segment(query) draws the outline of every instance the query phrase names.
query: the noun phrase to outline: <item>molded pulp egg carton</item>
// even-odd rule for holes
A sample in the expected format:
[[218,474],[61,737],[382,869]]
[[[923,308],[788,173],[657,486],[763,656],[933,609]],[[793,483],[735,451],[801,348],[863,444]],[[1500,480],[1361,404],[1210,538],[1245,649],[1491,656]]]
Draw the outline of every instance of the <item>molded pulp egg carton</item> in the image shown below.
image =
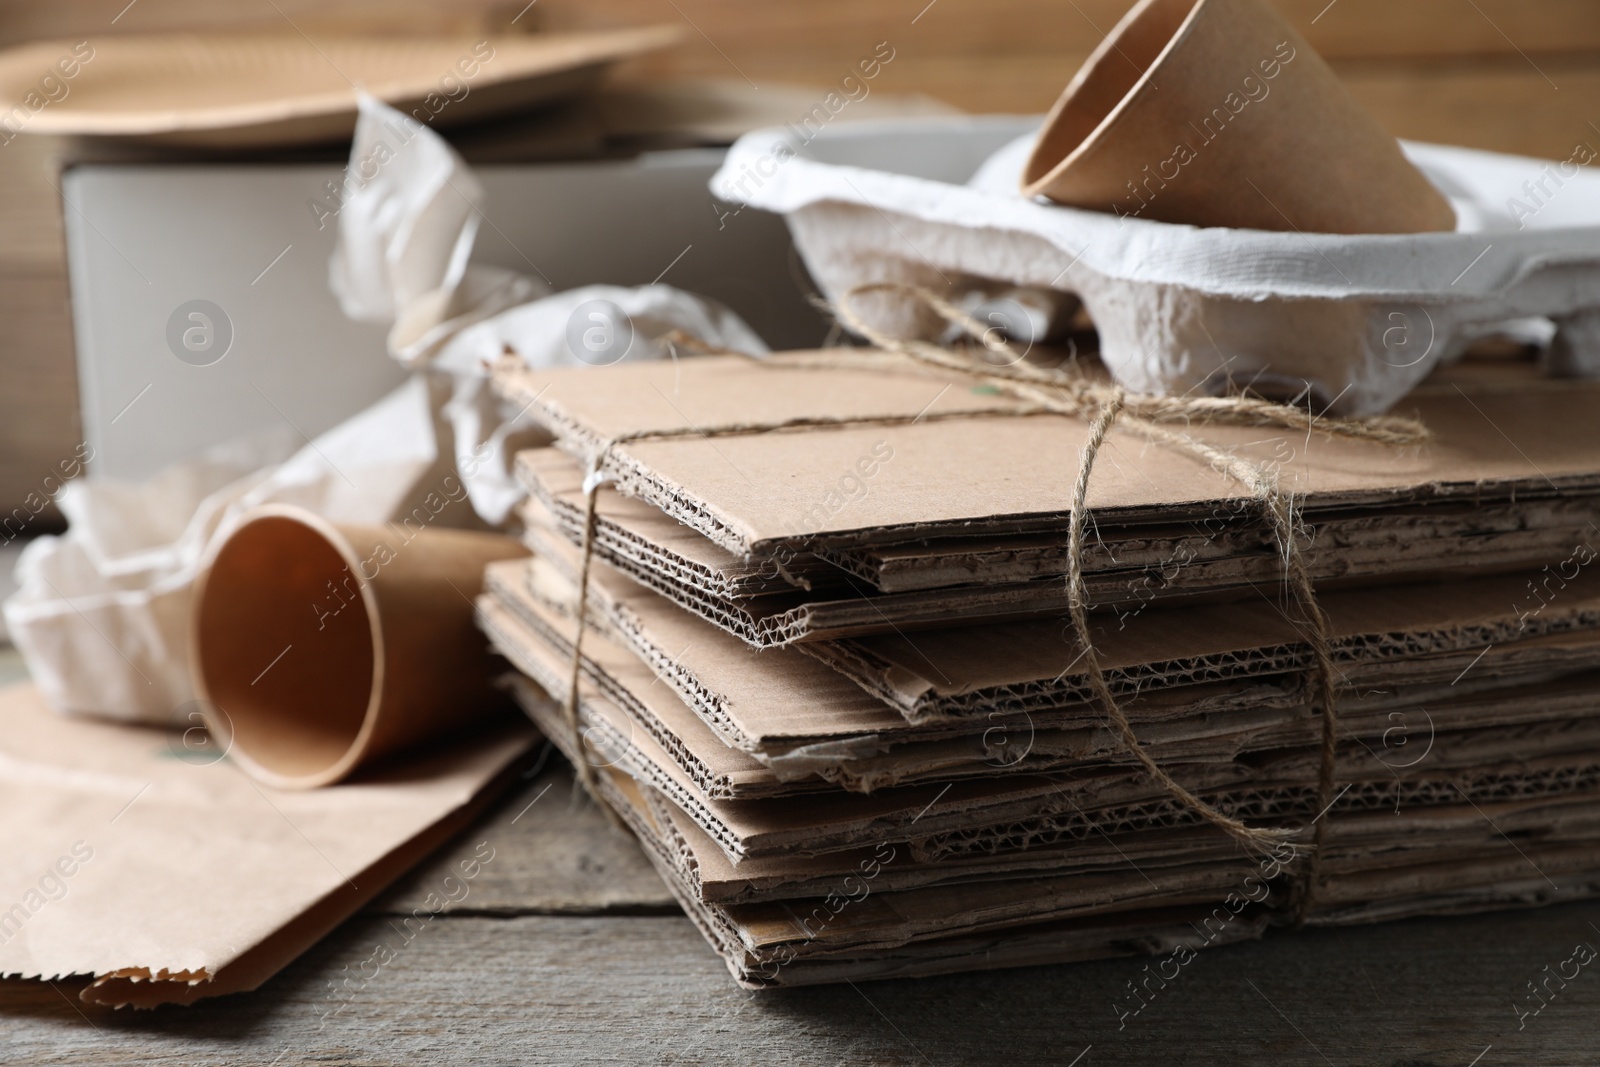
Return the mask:
[[[1039,122],[1038,118],[989,116],[865,122],[803,131],[791,126],[751,132],[736,143],[710,186],[721,199],[784,214],[811,274],[831,300],[862,283],[898,280],[957,295],[1002,285],[1077,294],[1099,331],[1102,357],[1123,386],[1154,393],[1218,393],[1241,382],[1283,398],[1307,396],[1345,415],[1388,409],[1436,366],[1487,335],[1540,344],[1549,374],[1600,375],[1600,176],[1590,172],[1597,153],[1583,142],[1561,163],[1452,147],[1404,143],[1406,153],[1450,198],[1458,214],[1457,232],[1359,236],[1192,227],[1024,200],[1017,180]],[[923,309],[863,300],[861,308],[876,325],[902,336],[938,337],[944,326]]]

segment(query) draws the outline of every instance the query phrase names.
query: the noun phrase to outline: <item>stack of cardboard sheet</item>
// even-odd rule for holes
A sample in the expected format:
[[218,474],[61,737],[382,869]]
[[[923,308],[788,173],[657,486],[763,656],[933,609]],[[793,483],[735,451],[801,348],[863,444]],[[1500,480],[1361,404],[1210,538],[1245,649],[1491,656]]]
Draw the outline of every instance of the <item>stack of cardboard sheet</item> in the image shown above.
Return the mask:
[[[1147,754],[1204,802],[1255,825],[1300,828],[1328,819],[1314,875],[1303,851],[1250,852],[1153,779],[1124,746],[1090,691],[1081,639],[1065,616],[1065,533],[1086,425],[1077,418],[1031,412],[973,379],[867,353],[717,358],[574,372],[498,368],[496,386],[556,441],[518,456],[531,558],[491,566],[479,621],[521,673],[516,688],[529,715],[572,758],[596,768],[594,787],[634,830],[693,918],[742,984],[795,984],[1005,966],[1134,952],[1186,954],[1299,920],[1328,925],[1568,899],[1600,891],[1600,578],[1593,573],[1600,511],[1600,440],[1591,418],[1600,388],[1541,385],[1516,365],[1459,368],[1422,386],[1410,403],[1434,436],[1422,446],[1398,447],[1259,427],[1195,426],[1193,433],[1269,470],[1304,519],[1303,550],[1327,614],[1339,696],[1334,803],[1323,805],[1311,631],[1283,583],[1284,554],[1244,488],[1202,463],[1113,428],[1087,493],[1092,535],[1084,556],[1092,647]],[[584,478],[597,489],[575,724],[566,715],[586,521]]]

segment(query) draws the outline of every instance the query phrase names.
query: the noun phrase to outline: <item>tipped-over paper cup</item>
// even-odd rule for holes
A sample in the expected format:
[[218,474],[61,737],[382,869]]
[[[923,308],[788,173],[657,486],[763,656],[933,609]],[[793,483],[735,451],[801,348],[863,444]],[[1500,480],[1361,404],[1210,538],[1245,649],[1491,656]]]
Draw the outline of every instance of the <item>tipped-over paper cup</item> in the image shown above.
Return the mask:
[[203,716],[215,741],[251,776],[279,788],[309,788],[338,782],[362,764],[466,729],[506,707],[505,697],[491,685],[497,663],[474,621],[474,605],[487,563],[526,554],[515,539],[492,534],[418,527],[415,522],[378,526],[333,525],[302,509],[276,505],[250,512],[214,552],[196,590],[192,654],[194,680]]
[[1330,68],[1264,0],[1141,0],[1096,49],[1049,114],[1022,176],[1023,191],[1068,205],[1141,218],[1206,226],[1353,234],[1453,230],[1455,222],[1452,206],[1402,154],[1397,141],[1353,98]]

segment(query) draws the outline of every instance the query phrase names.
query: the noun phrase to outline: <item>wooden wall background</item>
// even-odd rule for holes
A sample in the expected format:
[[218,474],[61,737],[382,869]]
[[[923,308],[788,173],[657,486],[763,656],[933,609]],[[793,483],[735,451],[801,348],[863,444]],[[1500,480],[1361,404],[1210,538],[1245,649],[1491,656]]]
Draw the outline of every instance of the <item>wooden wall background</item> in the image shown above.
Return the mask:
[[[12,0],[0,0],[0,47],[30,39],[213,28],[297,29],[311,36],[353,32],[416,34],[526,32],[655,23],[686,24],[686,41],[677,51],[636,63],[628,78],[724,78],[753,85],[835,83],[882,40],[897,52],[873,91],[918,91],[973,111],[1038,112],[1046,108],[1096,42],[1132,0],[568,0],[495,0]],[[1564,159],[1581,140],[1600,146],[1600,5],[1592,0],[1272,0],[1345,78],[1395,135]],[[76,391],[58,196],[47,180],[59,147],[46,139],[21,137],[0,149],[0,514],[9,513],[78,443]]]

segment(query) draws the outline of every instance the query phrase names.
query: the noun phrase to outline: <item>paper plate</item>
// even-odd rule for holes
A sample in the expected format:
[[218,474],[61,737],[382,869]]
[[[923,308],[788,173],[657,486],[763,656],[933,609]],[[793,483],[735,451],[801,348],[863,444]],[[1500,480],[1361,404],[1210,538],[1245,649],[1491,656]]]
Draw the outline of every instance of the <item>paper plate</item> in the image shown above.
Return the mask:
[[607,32],[529,35],[485,39],[359,38],[308,38],[298,34],[136,35],[81,41],[36,41],[0,53],[0,120],[10,132],[138,138],[176,144],[239,147],[342,139],[353,132],[358,87],[434,126],[473,121],[574,93],[593,85],[611,63],[676,42],[680,35],[675,27],[663,26]]

